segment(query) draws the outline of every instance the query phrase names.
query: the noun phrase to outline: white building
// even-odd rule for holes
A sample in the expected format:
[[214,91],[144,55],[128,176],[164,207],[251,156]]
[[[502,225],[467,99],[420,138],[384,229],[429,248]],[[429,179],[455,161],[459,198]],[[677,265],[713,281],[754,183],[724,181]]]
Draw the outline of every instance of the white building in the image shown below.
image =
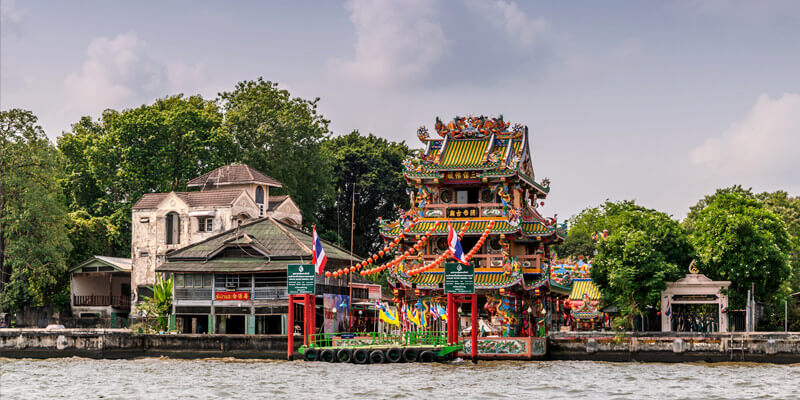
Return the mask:
[[154,193],[145,194],[132,208],[131,278],[133,303],[137,302],[140,294],[152,295],[147,286],[152,286],[156,279],[156,267],[163,263],[167,252],[204,240],[235,227],[244,222],[270,216],[292,225],[299,226],[302,222],[301,210],[286,196],[269,197],[269,189],[282,187],[280,182],[246,165],[233,164],[218,168],[188,182],[188,187],[198,191],[184,192]]

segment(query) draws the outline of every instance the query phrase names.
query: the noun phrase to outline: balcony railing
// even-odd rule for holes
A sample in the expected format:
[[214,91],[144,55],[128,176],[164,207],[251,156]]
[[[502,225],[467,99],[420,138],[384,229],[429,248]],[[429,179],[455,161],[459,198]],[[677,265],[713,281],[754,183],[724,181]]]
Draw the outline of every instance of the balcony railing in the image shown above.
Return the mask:
[[288,292],[286,287],[258,287],[254,289],[253,299],[284,299],[288,298]]
[[[478,266],[486,268],[491,267],[497,267],[502,266],[503,256],[499,254],[475,254],[472,259],[473,260],[478,262]],[[517,255],[516,258],[527,268],[538,268],[540,264],[540,255]],[[427,255],[422,257],[427,264],[440,256],[441,255]],[[420,257],[408,257],[407,260],[419,260]]]
[[79,296],[73,296],[73,304],[76,306],[111,306],[119,308],[126,308],[130,307],[130,296],[119,296],[97,295],[89,295]]

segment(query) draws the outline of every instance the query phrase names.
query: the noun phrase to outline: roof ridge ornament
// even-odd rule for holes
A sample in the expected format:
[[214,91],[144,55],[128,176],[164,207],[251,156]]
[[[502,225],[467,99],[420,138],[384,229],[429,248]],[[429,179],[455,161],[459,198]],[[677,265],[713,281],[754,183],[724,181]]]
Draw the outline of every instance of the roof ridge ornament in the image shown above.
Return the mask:
[[[493,134],[500,138],[506,139],[509,138],[516,139],[521,138],[528,128],[521,124],[515,124],[513,128],[509,130],[511,123],[504,121],[502,113],[498,117],[492,118],[483,115],[477,116],[455,116],[452,121],[445,123],[440,117],[436,117],[434,127],[438,134],[443,138],[451,136],[456,139],[487,138]],[[424,142],[431,140],[426,126],[421,126],[417,131],[418,138]]]
[[693,258],[689,265],[688,269],[690,274],[699,274],[699,270],[697,267],[696,260],[694,259]]

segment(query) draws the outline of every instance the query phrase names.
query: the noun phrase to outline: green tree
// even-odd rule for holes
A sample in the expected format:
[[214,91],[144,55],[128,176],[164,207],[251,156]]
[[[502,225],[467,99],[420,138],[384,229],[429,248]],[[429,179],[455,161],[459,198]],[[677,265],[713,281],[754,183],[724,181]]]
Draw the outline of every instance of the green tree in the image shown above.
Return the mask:
[[599,208],[598,221],[603,221],[610,233],[607,238],[599,240],[591,274],[594,282],[600,287],[605,303],[617,305],[630,325],[633,315],[642,315],[647,307],[657,307],[660,302],[660,292],[666,288],[666,282],[678,279],[689,264],[692,256],[692,249],[687,236],[680,224],[665,213],[639,206],[632,202],[624,202],[616,203],[608,202]]
[[393,142],[370,134],[365,136],[354,130],[350,134],[326,140],[323,145],[323,153],[333,164],[333,184],[335,188],[335,195],[320,208],[318,215],[319,229],[333,239],[340,238],[339,245],[349,249],[350,237],[350,223],[352,216],[353,192],[355,184],[354,253],[364,256],[371,254],[382,246],[377,221],[378,217],[393,219],[398,216],[398,207],[408,208],[410,198],[406,192],[407,187],[403,174],[402,162],[412,153],[404,142]]
[[730,188],[722,189],[698,202],[691,210],[684,223],[690,235],[690,239],[696,249],[698,264],[702,273],[715,280],[731,280],[729,297],[732,306],[739,307],[744,305],[747,291],[753,284],[755,297],[762,301],[771,301],[777,293],[780,287],[785,284],[790,272],[788,254],[791,250],[790,237],[781,218],[772,212],[748,190],[736,186]]
[[569,219],[567,223],[568,229],[567,236],[562,244],[557,245],[556,250],[557,254],[561,257],[567,256],[572,257],[583,255],[591,258],[594,254],[596,250],[596,242],[592,238],[594,233],[609,229],[609,222],[604,208],[600,207],[589,207]]
[[790,276],[787,281],[789,292],[800,292],[800,196],[790,197],[786,191],[777,191],[770,193],[766,192],[758,194],[757,198],[765,204],[766,208],[780,217],[784,222],[790,237],[790,242],[789,259],[791,271]]
[[284,183],[284,188],[302,211],[305,225],[313,224],[317,208],[331,195],[330,162],[322,151],[322,141],[328,137],[328,121],[317,112],[318,98],[311,101],[291,96],[287,90],[279,89],[277,84],[260,78],[255,81],[238,82],[234,91],[220,93],[225,114],[224,126],[235,142],[236,159],[264,172]]
[[29,111],[14,109],[0,112],[0,307],[6,311],[15,311],[24,305],[39,306],[52,303],[55,297],[67,289],[67,272],[65,256],[70,249],[66,226],[67,216],[60,193],[58,181],[62,161],[57,151],[47,138],[43,130],[37,123],[37,118]]
[[85,116],[58,140],[59,149],[66,159],[66,175],[62,183],[72,217],[70,231],[76,234],[76,247],[69,259],[73,262],[98,254],[130,256],[130,211],[132,206],[144,193],[178,191],[185,190],[187,180],[232,161],[232,141],[222,126],[222,113],[216,101],[205,100],[199,96],[185,97],[178,95],[157,100],[154,104],[121,111],[106,110],[97,122]]

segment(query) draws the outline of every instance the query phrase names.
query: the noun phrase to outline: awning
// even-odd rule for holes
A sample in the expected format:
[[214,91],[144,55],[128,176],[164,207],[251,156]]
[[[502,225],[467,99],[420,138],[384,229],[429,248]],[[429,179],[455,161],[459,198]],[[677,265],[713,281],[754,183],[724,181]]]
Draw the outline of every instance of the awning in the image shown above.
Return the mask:
[[221,259],[206,262],[198,261],[175,261],[164,263],[156,268],[156,272],[200,272],[241,273],[286,270],[288,264],[296,264],[296,261],[288,262],[267,262],[261,259]]

